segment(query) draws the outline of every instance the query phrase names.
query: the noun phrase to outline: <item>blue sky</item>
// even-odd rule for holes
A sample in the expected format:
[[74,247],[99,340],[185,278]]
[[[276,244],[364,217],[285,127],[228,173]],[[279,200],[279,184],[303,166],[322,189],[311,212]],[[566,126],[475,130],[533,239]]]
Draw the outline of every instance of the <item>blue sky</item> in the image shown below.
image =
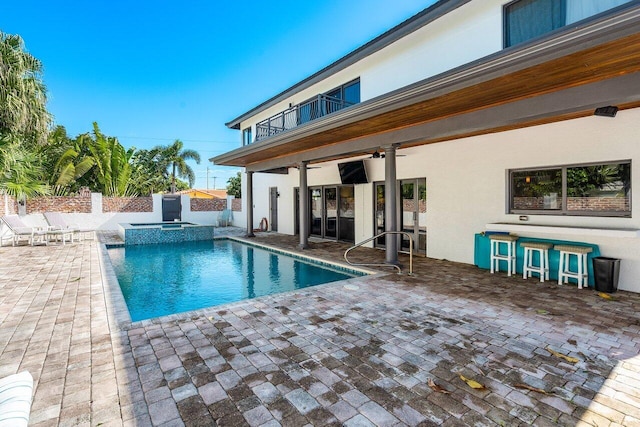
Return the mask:
[[0,31],[23,36],[27,50],[44,63],[44,80],[49,92],[49,110],[53,113],[56,125],[64,125],[71,136],[90,131],[95,120],[106,135],[116,136],[125,147],[149,148],[182,139],[186,147],[198,151],[203,159],[200,165],[192,164],[197,176],[196,188],[208,188],[225,188],[227,179],[238,170],[212,165],[209,158],[240,146],[240,132],[227,129],[224,124],[339,58],[430,5],[434,0],[326,0],[315,2],[284,0],[277,2],[238,0],[223,2],[214,0],[148,1],[96,0],[82,2],[33,0],[22,0],[3,4],[0,16]]

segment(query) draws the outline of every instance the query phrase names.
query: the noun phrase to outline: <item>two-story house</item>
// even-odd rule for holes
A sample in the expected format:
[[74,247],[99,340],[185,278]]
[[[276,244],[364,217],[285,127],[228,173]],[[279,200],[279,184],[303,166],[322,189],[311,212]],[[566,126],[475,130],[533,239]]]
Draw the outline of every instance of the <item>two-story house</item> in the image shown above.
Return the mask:
[[[242,147],[211,159],[215,164],[244,167],[243,204],[249,232],[266,218],[272,231],[300,235],[300,246],[305,247],[310,236],[358,243],[387,229],[411,232],[416,252],[431,257],[469,263],[474,261],[474,234],[487,229],[515,232],[526,236],[595,243],[603,255],[622,259],[619,289],[640,291],[640,213],[631,196],[640,186],[640,0],[442,0],[324,68],[226,124],[242,133]],[[382,236],[371,243],[386,250],[387,262],[396,262],[398,250],[408,250],[408,237],[396,239]]]

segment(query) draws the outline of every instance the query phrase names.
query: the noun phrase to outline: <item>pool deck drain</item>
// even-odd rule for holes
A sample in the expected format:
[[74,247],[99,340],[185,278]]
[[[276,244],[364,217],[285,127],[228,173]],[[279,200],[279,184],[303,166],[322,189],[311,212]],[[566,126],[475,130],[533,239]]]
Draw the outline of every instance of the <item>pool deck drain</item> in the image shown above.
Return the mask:
[[[340,425],[565,425],[640,426],[640,295],[620,291],[607,301],[593,291],[489,273],[468,265],[418,258],[414,277],[391,274],[351,280],[360,288],[347,291],[342,284],[326,285],[280,296],[276,295],[198,312],[190,318],[149,321],[128,330],[113,321],[113,297],[104,289],[97,243],[90,241],[65,246],[0,248],[0,377],[27,369],[37,381],[29,426],[194,426],[233,425],[265,426]],[[345,244],[314,242],[306,254],[337,261]],[[293,236],[259,235],[256,240],[295,251],[296,240]],[[485,390],[470,389],[459,374],[483,383]],[[364,249],[356,256],[365,259],[383,256],[382,252]],[[451,393],[443,394],[429,388],[430,379]],[[553,354],[548,349],[579,359],[575,364]]]

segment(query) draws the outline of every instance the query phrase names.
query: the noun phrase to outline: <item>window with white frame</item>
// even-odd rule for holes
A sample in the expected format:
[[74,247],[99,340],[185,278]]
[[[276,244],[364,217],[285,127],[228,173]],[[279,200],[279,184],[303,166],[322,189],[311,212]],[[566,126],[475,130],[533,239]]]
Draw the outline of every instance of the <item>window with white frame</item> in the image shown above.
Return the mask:
[[516,0],[504,6],[505,47],[512,46],[547,33],[556,29],[582,20],[627,3],[632,0]]
[[631,217],[631,160],[604,163],[560,166],[551,167],[509,170],[508,175],[509,213],[597,216],[610,216]]

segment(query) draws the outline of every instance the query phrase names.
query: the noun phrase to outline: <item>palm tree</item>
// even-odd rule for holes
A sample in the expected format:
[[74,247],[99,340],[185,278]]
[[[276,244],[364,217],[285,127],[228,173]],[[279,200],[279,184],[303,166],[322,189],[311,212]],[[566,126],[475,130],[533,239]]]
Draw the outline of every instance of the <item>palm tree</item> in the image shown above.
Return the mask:
[[46,108],[46,88],[42,80],[42,63],[37,59],[25,51],[24,42],[20,36],[6,34],[0,31],[0,136],[10,135],[14,141],[20,141],[22,145],[30,146],[33,144],[46,142],[46,138],[51,117]]
[[160,152],[161,161],[163,166],[172,170],[171,175],[171,193],[175,193],[176,189],[176,175],[182,178],[187,178],[190,188],[195,184],[195,174],[193,170],[186,162],[188,160],[195,160],[198,165],[200,162],[200,154],[194,150],[188,149],[183,149],[183,142],[178,139],[176,139],[172,145],[163,147],[156,147]]
[[40,173],[40,169],[38,159],[34,152],[26,150],[14,141],[10,140],[8,136],[0,136],[0,194],[4,194],[12,196],[19,200],[23,200],[38,195],[44,195],[49,194],[49,187],[39,179]]
[[[93,122],[94,129],[93,133],[94,139],[89,146],[89,150],[93,159],[96,168],[95,172],[99,187],[103,195],[108,196],[130,196],[134,195],[130,185],[130,179],[132,171],[131,165],[129,162],[136,148],[125,149],[115,137],[106,137],[100,130],[97,123]],[[87,133],[86,138],[92,138]]]

